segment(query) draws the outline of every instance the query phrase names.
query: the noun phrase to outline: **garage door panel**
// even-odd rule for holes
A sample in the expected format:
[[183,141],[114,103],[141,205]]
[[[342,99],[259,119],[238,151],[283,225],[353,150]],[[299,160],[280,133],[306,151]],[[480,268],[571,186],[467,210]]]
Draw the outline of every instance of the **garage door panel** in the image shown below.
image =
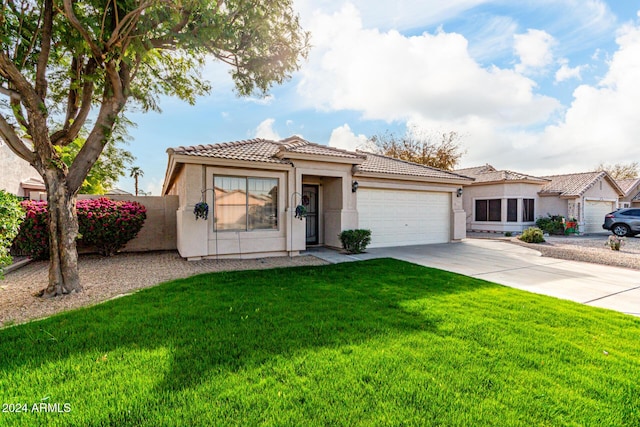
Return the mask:
[[358,192],[359,227],[372,230],[372,242],[370,247],[379,247],[439,243],[449,242],[451,217],[450,198],[450,193],[386,190],[361,188]]
[[614,210],[614,203],[609,201],[592,201],[586,200],[584,209],[585,223],[585,227],[584,232],[586,233],[603,232],[602,225],[604,222],[604,216]]

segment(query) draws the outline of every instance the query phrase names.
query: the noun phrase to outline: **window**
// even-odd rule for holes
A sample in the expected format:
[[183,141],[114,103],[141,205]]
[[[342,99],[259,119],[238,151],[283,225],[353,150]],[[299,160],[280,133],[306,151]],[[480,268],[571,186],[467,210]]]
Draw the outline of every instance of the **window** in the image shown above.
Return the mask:
[[522,221],[525,222],[533,222],[534,220],[534,199],[523,199],[523,216]]
[[518,203],[517,199],[508,199],[507,202],[507,222],[517,222],[517,207]]
[[277,219],[277,202],[278,180],[273,178],[235,177],[227,176],[214,176],[215,193],[214,220],[216,231],[237,231],[278,229]]
[[501,221],[501,199],[495,199],[493,200],[476,200],[476,221]]

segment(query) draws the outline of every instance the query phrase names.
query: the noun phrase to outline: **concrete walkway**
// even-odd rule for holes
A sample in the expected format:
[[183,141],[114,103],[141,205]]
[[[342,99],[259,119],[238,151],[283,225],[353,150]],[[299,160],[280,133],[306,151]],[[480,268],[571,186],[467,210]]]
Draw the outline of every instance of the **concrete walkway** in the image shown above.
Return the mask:
[[333,263],[388,257],[449,271],[532,292],[570,300],[589,305],[606,308],[633,315],[640,316],[640,271],[594,264],[543,257],[535,250],[504,242],[480,239],[465,239],[461,243],[369,249],[367,253],[356,255],[347,255],[325,248],[312,249],[308,253]]

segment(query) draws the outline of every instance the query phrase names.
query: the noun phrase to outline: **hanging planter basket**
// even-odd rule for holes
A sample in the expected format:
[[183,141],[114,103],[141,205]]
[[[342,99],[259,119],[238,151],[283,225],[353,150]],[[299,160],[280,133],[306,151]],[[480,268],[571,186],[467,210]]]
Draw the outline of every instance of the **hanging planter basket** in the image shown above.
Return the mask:
[[204,220],[208,220],[209,207],[207,203],[205,202],[200,202],[195,205],[194,210],[194,214],[197,221],[199,218],[203,218]]
[[297,218],[301,220],[307,216],[307,208],[303,205],[298,205],[295,210],[295,218]]

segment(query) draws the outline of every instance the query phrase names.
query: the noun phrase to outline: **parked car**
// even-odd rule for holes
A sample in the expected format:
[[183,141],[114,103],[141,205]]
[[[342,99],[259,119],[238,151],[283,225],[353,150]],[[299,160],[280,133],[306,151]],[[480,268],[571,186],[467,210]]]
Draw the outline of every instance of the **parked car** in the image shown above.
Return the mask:
[[604,224],[602,226],[604,230],[609,230],[614,234],[618,236],[627,236],[631,237],[640,234],[640,209],[636,208],[626,208],[622,209],[619,209],[606,215]]

